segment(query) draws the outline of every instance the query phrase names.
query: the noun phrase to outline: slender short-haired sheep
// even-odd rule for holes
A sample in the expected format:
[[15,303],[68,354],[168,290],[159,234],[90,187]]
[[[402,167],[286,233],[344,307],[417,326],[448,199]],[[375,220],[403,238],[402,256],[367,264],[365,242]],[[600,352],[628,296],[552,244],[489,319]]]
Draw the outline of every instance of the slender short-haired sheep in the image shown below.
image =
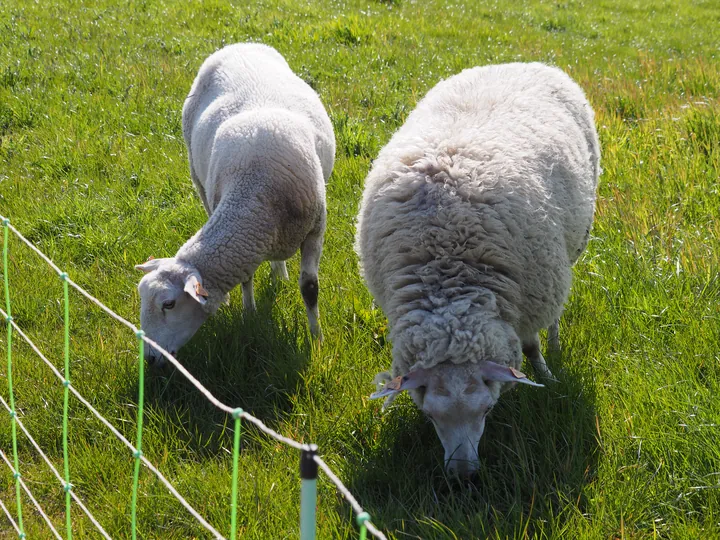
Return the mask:
[[393,348],[392,375],[381,373],[376,382],[387,382],[373,397],[389,396],[386,404],[400,391],[409,390],[417,406],[431,418],[444,447],[446,468],[466,475],[479,467],[477,448],[488,414],[503,390],[517,383],[535,384],[519,371],[524,351],[539,376],[552,377],[539,348],[538,330],[550,326],[550,340],[557,346],[557,323],[570,290],[572,266],[586,246],[593,219],[600,151],[591,108],[582,91],[563,71],[534,62],[471,68],[438,84],[423,99],[379,155],[367,177],[358,222],[356,245],[367,286],[388,317]]
[[[151,260],[135,267],[147,273],[139,283],[142,327],[148,336],[173,354],[192,337],[209,315],[215,313],[231,289],[242,283],[244,310],[254,310],[253,275],[263,261],[270,260],[274,275],[287,279],[285,260],[301,248],[300,286],[312,334],[321,337],[318,308],[318,270],[326,221],[325,186],[334,165],[335,141],[332,125],[318,96],[307,84],[293,73],[284,58],[270,46],[246,43],[227,46],[211,55],[202,65],[185,102],[182,117],[184,139],[188,150],[191,175],[209,217],[207,223],[170,258]],[[162,363],[160,352],[148,346],[145,358]]]

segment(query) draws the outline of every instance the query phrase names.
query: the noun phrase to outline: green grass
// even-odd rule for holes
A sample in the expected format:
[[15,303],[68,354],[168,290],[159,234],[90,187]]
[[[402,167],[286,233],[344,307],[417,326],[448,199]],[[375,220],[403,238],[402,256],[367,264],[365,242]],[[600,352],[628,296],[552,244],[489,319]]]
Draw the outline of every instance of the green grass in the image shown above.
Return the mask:
[[[183,100],[203,59],[222,44],[253,39],[275,46],[320,94],[332,117],[338,142],[337,161],[328,189],[329,220],[321,269],[320,305],[326,340],[318,350],[311,346],[296,280],[297,256],[289,264],[292,282],[273,288],[264,266],[257,279],[258,315],[243,318],[240,290],[180,353],[180,359],[222,401],[248,410],[285,435],[313,443],[390,538],[501,539],[720,538],[720,110],[720,5],[712,1],[442,2],[438,0],[203,2],[16,1],[0,4],[0,211],[80,284],[130,321],[138,320],[135,264],[153,256],[170,256],[205,220],[189,177],[180,119]],[[457,485],[443,476],[441,447],[432,427],[406,398],[384,416],[368,398],[373,376],[391,363],[384,319],[359,278],[352,246],[358,200],[371,160],[430,86],[468,66],[516,60],[540,60],[562,67],[581,84],[596,110],[603,166],[593,239],[576,269],[574,288],[561,326],[562,356],[548,359],[561,382],[544,390],[522,388],[505,395],[492,415],[480,446],[482,473],[473,484]],[[144,452],[204,516],[224,533],[229,531],[231,420],[214,409],[180,375],[168,371],[148,374]],[[135,336],[72,292],[72,383],[133,441],[137,394]],[[298,455],[246,426],[240,460],[239,532],[246,538],[297,538],[299,507]],[[79,494],[114,537],[129,538],[132,455],[75,400],[70,401],[71,478]],[[10,277],[14,317],[55,363],[62,365],[62,285],[44,263],[13,239],[10,246]],[[62,387],[19,338],[14,340],[16,399],[21,418],[61,468]],[[147,470],[142,470],[138,514],[141,538],[205,538],[206,534]],[[63,492],[45,465],[21,435],[20,452],[23,476],[59,528],[63,522]],[[356,537],[350,509],[324,477],[319,486],[318,537]],[[26,499],[24,515],[30,539],[51,536]],[[75,506],[73,516],[76,538],[96,538],[94,528]],[[0,467],[0,499],[12,506],[15,489],[8,469]],[[11,448],[9,420],[0,421],[0,449]],[[15,537],[1,515],[0,538]]]

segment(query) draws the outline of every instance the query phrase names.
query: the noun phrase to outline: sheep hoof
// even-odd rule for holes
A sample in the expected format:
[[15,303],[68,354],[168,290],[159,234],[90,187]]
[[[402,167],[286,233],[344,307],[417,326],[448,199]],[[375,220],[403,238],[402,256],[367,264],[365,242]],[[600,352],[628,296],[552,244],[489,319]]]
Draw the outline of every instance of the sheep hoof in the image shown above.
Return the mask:
[[311,328],[311,333],[314,339],[318,344],[318,345],[322,344],[322,343],[324,339],[323,333],[319,325],[318,325],[313,328]]
[[538,377],[542,379],[546,382],[551,382],[555,383],[559,381],[553,374],[546,365],[539,369],[535,366],[535,371]]
[[540,355],[533,355],[529,357],[530,362],[537,377],[542,379],[548,382],[558,382],[547,365],[544,358]]

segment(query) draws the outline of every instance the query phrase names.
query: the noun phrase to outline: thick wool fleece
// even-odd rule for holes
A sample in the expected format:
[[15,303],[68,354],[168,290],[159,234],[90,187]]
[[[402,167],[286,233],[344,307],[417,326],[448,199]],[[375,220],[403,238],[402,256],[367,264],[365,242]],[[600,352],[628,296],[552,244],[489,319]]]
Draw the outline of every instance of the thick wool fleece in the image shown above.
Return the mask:
[[282,56],[270,47],[259,44],[234,44],[217,51],[203,63],[186,100],[183,111],[183,132],[189,155],[191,174],[210,219],[178,252],[176,258],[191,265],[199,271],[209,295],[205,310],[213,314],[233,287],[248,280],[260,263],[266,260],[283,261],[294,253],[311,230],[325,230],[325,185],[333,168],[335,147],[333,128],[319,97],[305,82],[294,74]]
[[587,244],[594,211],[595,192],[599,173],[599,147],[592,111],[581,90],[563,71],[541,64],[516,63],[469,69],[434,86],[380,153],[367,178],[357,226],[356,248],[367,285],[389,319],[393,344],[393,375],[405,374],[415,365],[427,368],[448,360],[457,363],[490,360],[517,368],[521,357],[517,340],[529,343],[540,330],[559,318],[571,284],[571,267]]

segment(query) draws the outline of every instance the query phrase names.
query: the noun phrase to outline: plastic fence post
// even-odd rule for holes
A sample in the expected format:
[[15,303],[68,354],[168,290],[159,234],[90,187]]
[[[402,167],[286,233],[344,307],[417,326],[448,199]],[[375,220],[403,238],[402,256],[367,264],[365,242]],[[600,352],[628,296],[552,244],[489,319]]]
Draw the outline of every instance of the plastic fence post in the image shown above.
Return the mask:
[[25,538],[25,534],[22,517],[20,474],[17,446],[16,411],[15,411],[12,375],[12,321],[10,300],[8,270],[9,270],[8,259],[8,251],[9,219],[3,217],[2,222],[4,229],[3,258],[4,290],[5,294],[7,319],[7,376],[9,392],[9,397],[11,424],[11,431],[13,451],[14,467],[15,471],[13,474],[15,481],[18,524],[19,530],[19,538]]
[[59,275],[63,283],[64,303],[64,321],[65,325],[64,340],[64,374],[65,380],[63,381],[64,391],[63,424],[63,454],[65,483],[66,529],[68,540],[72,540],[71,503],[71,496],[70,491],[72,487],[70,480],[69,467],[68,434],[69,398],[70,377],[69,372],[70,368],[69,363],[69,331],[70,327],[69,314],[68,274],[64,272]]
[[366,512],[362,512],[357,515],[356,520],[358,525],[360,529],[360,537],[359,535],[360,540],[366,540],[367,532],[366,522],[370,520],[370,515]]
[[240,407],[234,410],[232,415],[235,420],[233,454],[232,484],[231,493],[231,527],[230,536],[231,540],[235,540],[237,532],[237,507],[238,485],[238,478],[239,456],[240,446],[241,424],[241,419],[243,411]]
[[300,462],[301,492],[300,525],[300,540],[314,540],[316,533],[316,520],[317,486],[318,466],[314,459],[317,452],[317,446],[313,444],[307,446],[302,450]]
[[137,428],[136,451],[134,455],[135,460],[131,507],[131,529],[132,539],[136,540],[137,536],[137,496],[139,481],[139,476],[142,453],[141,449],[142,445],[143,416],[144,406],[144,332],[140,329],[136,334],[139,344],[139,371],[138,394],[138,409]]

